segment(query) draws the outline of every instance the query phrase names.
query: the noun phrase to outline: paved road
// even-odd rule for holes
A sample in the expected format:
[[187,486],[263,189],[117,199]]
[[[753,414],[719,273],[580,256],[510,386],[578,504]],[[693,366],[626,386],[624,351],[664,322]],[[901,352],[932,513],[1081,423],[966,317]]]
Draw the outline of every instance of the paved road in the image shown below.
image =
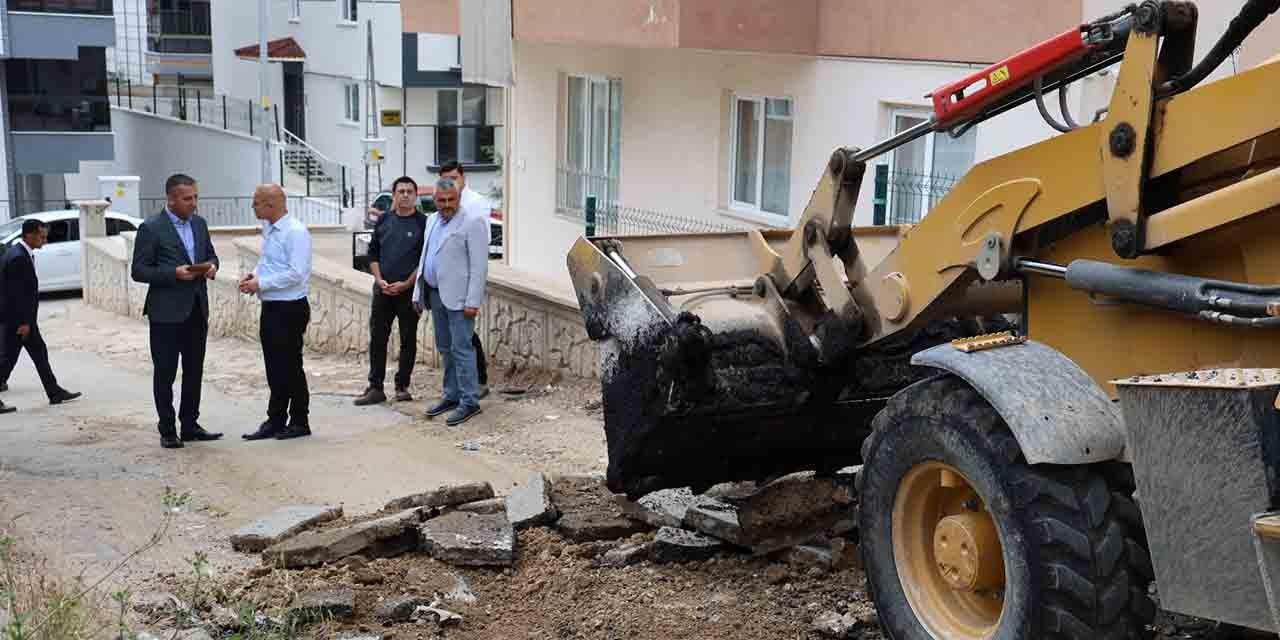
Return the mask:
[[[74,351],[74,338],[63,333],[75,326],[63,318],[79,301],[53,301],[42,305],[42,324],[55,348],[51,359],[62,386],[86,394],[80,401],[49,407],[30,363],[24,356],[3,399],[21,411],[0,417],[0,515],[19,518],[19,531],[29,534],[51,555],[66,557],[72,569],[101,567],[143,542],[162,520],[160,497],[165,487],[192,492],[191,506],[177,517],[173,539],[132,568],[136,571],[181,569],[194,549],[215,549],[210,558],[226,567],[255,561],[229,552],[226,534],[274,507],[294,503],[343,503],[350,514],[375,510],[391,498],[453,481],[489,480],[498,488],[523,477],[524,471],[481,457],[461,455],[454,444],[415,431],[414,419],[384,407],[354,409],[348,397],[316,395],[312,402],[313,437],[291,441],[242,442],[240,435],[255,428],[263,418],[265,391],[235,398],[206,383],[202,422],[208,430],[227,432],[226,439],[173,451],[159,448],[147,363],[104,358],[87,351]],[[122,319],[126,330],[137,330],[142,325]]]

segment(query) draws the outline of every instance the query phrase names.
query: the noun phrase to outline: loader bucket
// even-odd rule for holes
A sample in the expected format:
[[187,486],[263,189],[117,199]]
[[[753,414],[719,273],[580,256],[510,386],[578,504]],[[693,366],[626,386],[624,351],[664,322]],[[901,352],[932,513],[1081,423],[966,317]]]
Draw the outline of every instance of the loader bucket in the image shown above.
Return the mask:
[[[589,336],[600,345],[603,403],[609,458],[607,481],[612,490],[635,496],[664,487],[705,487],[728,480],[756,480],[801,469],[833,470],[859,462],[859,449],[871,419],[893,392],[920,377],[908,364],[909,352],[894,355],[892,347],[828,366],[817,362],[817,353],[800,324],[805,316],[774,313],[754,290],[756,274],[763,272],[748,232],[735,233],[579,239],[569,254],[568,265]],[[882,228],[857,240],[864,253],[878,262],[897,242],[898,230]],[[769,244],[783,244],[791,231],[765,232]]]

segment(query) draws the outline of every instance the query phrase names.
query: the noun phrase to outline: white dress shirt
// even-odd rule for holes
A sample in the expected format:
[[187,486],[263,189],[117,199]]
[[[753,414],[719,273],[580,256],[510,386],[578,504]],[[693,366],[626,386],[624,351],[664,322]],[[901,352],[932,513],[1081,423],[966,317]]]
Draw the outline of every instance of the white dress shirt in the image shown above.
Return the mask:
[[292,215],[287,214],[273,224],[265,224],[261,256],[255,271],[259,286],[259,298],[264,301],[290,301],[302,299],[308,296],[312,262],[312,241],[308,229]]

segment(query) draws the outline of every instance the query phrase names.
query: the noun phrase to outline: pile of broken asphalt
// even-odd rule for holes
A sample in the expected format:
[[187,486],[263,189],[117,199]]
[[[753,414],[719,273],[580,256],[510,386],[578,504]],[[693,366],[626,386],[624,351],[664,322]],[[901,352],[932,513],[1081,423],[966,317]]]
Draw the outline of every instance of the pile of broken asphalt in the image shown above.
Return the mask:
[[[443,487],[393,500],[377,513],[348,518],[335,506],[286,506],[233,534],[230,544],[240,552],[261,554],[262,565],[243,573],[222,576],[206,598],[150,594],[135,606],[151,629],[190,628],[191,637],[247,637],[253,629],[297,637],[398,640],[409,638],[798,638],[809,637],[882,638],[857,562],[852,473],[823,479],[802,472],[758,486],[753,483],[719,485],[698,496],[685,489],[661,491],[632,502],[608,492],[599,477],[535,475],[500,498],[487,483]],[[175,594],[194,593],[190,579],[168,578],[159,587]]]

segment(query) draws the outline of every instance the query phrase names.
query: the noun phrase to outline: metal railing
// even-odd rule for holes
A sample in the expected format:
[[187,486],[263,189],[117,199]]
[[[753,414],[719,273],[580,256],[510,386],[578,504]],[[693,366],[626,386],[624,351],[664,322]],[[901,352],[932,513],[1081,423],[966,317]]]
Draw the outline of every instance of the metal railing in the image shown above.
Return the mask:
[[916,224],[959,182],[960,178],[947,175],[923,173],[905,170],[891,170],[888,165],[876,165],[873,218],[875,225]]
[[618,181],[617,176],[606,176],[562,167],[558,170],[557,209],[560,214],[581,221],[587,235],[647,235],[730,232],[763,226],[718,219],[713,220],[675,215],[655,210],[626,206],[617,201]]
[[307,196],[322,195],[342,197],[345,205],[354,192],[354,187],[351,182],[352,176],[348,167],[330,158],[285,128],[281,130],[284,145],[281,151],[280,172],[280,182],[286,189],[302,193]]
[[588,196],[594,196],[597,200],[598,206],[603,209],[610,203],[616,203],[618,199],[618,176],[593,173],[577,168],[561,166],[557,168],[556,203],[557,209],[563,212],[584,212]]
[[[211,227],[256,226],[260,224],[252,208],[253,196],[215,197],[200,196],[197,213],[206,220]],[[296,216],[306,224],[340,224],[342,205],[338,197],[310,196],[287,196],[287,207],[290,214]],[[140,197],[140,205],[144,217],[163,210],[168,200],[164,197]]]
[[134,85],[130,79],[117,77],[114,81],[110,102],[116,107],[175,118],[185,121],[219,128],[256,137],[266,136],[270,139],[280,141],[278,105],[273,105],[271,111],[261,110],[252,99],[235,98],[215,93],[211,89],[169,85]]

